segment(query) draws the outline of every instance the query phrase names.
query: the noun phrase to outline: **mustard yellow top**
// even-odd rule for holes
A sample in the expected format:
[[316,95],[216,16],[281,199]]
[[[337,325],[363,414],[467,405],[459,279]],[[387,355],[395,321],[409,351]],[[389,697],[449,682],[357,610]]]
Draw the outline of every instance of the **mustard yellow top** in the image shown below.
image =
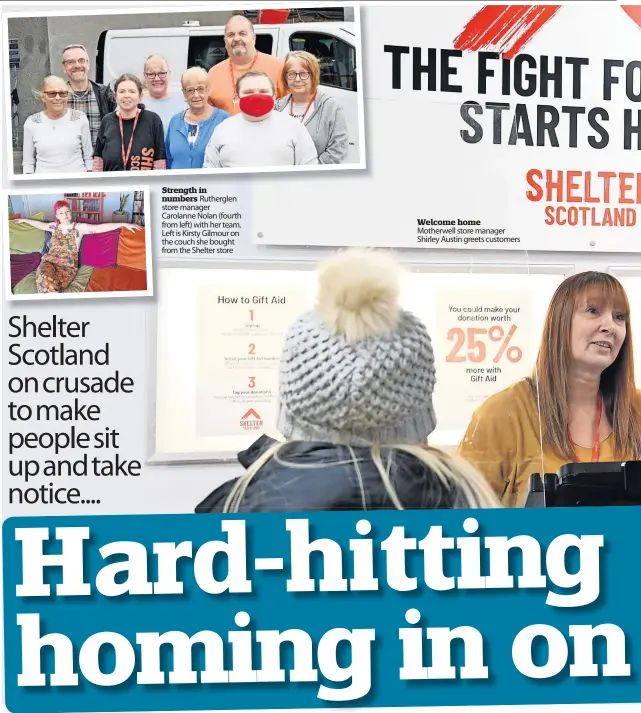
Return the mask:
[[[534,473],[556,473],[567,461],[554,454],[548,446],[541,447],[541,430],[536,398],[528,381],[524,379],[488,398],[475,412],[458,451],[459,455],[475,466],[485,476],[505,506],[523,506],[528,490],[530,475]],[[600,443],[600,461],[614,461],[612,434]],[[592,448],[577,447],[576,453],[581,462],[590,462],[592,458]],[[641,404],[641,392],[636,393]]]

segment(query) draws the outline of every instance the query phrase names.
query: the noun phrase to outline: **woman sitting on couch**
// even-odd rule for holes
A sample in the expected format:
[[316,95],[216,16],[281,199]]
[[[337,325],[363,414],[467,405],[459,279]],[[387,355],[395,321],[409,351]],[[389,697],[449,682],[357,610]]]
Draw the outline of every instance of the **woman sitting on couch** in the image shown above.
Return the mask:
[[69,202],[60,200],[55,203],[54,210],[55,222],[49,223],[32,219],[16,219],[15,223],[25,223],[44,231],[50,231],[52,235],[48,252],[44,255],[37,269],[36,280],[37,293],[60,292],[67,289],[78,273],[80,248],[84,236],[88,234],[104,233],[118,228],[127,228],[133,230],[141,230],[143,226],[127,223],[115,223],[87,224],[74,222]]

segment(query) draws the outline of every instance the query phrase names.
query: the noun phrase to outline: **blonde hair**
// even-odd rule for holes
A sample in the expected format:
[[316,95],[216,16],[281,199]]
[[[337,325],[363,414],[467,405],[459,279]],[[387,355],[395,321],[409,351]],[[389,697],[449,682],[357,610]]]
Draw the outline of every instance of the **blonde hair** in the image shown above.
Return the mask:
[[[405,509],[398,495],[390,476],[391,468],[395,461],[394,456],[400,451],[412,456],[422,464],[428,472],[428,477],[435,477],[438,489],[448,491],[453,495],[453,499],[459,499],[462,503],[459,507],[472,508],[498,508],[502,506],[486,480],[472,465],[457,457],[451,456],[438,449],[426,446],[410,445],[398,445],[384,446],[375,443],[370,448],[370,454],[390,500],[398,511]],[[340,463],[332,462],[300,465],[278,459],[279,452],[292,441],[277,443],[262,454],[252,465],[245,474],[236,481],[223,506],[223,513],[232,513],[239,512],[247,489],[255,476],[267,462],[274,458],[282,466],[306,470],[313,470],[324,467],[334,467]],[[363,482],[358,461],[352,447],[348,446],[353,466],[361,488],[363,509],[367,510]],[[436,490],[434,508],[441,507]],[[389,451],[386,464],[383,460],[382,450]]]
[[56,80],[62,83],[69,92],[68,86],[65,80],[60,77],[56,75],[49,75],[43,79],[38,90],[32,90],[33,95],[37,97],[44,103],[44,94],[46,90],[45,88],[49,82]]
[[39,93],[43,93],[47,84],[52,81],[56,80],[60,82],[67,87],[66,81],[60,77],[56,75],[49,75],[43,79],[40,86]]
[[311,91],[314,92],[317,88],[320,82],[320,64],[317,58],[312,54],[306,51],[298,50],[288,53],[285,59],[282,72],[282,78],[284,86],[288,88],[286,75],[290,68],[292,61],[297,60],[311,73],[311,83],[312,81]]
[[200,67],[191,67],[185,70],[181,76],[181,87],[184,88],[185,84],[185,78],[188,77],[197,76],[209,85],[209,77],[208,72],[204,68]]
[[148,56],[145,60],[143,67],[143,73],[145,73],[147,69],[149,62],[153,59],[157,59],[162,61],[167,69],[167,73],[170,71],[167,59],[163,55],[159,54],[153,54]]

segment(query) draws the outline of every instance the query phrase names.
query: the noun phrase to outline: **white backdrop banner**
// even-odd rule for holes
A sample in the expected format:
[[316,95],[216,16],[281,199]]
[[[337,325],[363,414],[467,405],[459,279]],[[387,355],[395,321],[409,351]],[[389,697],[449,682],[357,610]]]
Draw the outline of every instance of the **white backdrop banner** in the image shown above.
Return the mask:
[[[639,58],[641,11],[613,4],[575,4],[559,6],[365,6],[362,11],[363,67],[368,170],[305,176],[305,181],[283,175],[278,181],[255,180],[253,230],[257,243],[279,245],[360,245],[404,247],[563,251],[635,252],[639,250],[641,191],[641,62]],[[287,205],[287,221],[275,206],[280,206]]]

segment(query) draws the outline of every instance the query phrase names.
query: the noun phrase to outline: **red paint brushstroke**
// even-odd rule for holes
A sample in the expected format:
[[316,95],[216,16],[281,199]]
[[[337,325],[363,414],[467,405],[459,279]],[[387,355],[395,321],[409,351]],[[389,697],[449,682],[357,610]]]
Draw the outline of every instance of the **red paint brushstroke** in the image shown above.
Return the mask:
[[484,7],[472,17],[454,43],[454,48],[461,50],[476,51],[494,51],[509,59],[515,56],[559,10],[562,6],[552,5],[521,6],[517,5],[501,6],[493,5]]
[[635,5],[633,6],[621,6],[622,8],[641,29],[641,5]]

